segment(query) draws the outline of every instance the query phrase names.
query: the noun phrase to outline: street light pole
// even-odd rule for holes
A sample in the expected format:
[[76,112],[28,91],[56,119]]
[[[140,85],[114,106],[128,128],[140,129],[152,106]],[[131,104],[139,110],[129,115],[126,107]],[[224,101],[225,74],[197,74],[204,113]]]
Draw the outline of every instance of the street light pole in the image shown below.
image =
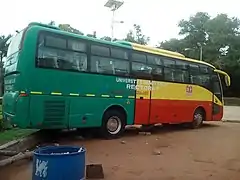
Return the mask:
[[202,61],[203,51],[203,49],[201,43],[197,43],[198,47],[199,45],[200,51],[200,61]]
[[[113,38],[114,38],[114,18],[115,18],[115,9],[116,7],[114,7],[114,10],[112,10],[112,22],[111,22],[111,41],[113,41]],[[114,5],[115,6],[115,5]]]
[[111,41],[113,41],[114,37],[114,23],[123,23],[123,21],[119,21],[119,22],[114,20],[115,16],[115,11],[119,9],[123,4],[125,2],[118,0],[108,0],[106,4],[105,3],[105,7],[107,7],[111,9],[112,13],[111,29]]

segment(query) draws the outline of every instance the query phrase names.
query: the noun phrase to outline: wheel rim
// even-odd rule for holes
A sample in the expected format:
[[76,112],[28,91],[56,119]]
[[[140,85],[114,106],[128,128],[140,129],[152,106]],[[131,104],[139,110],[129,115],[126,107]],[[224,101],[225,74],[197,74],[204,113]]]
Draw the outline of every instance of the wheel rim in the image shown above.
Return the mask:
[[202,123],[203,119],[203,117],[201,113],[196,113],[194,116],[194,121],[196,126],[198,126]]
[[117,134],[121,129],[121,125],[122,126],[120,118],[116,116],[113,116],[109,118],[107,122],[107,129],[109,133],[115,135],[113,134]]

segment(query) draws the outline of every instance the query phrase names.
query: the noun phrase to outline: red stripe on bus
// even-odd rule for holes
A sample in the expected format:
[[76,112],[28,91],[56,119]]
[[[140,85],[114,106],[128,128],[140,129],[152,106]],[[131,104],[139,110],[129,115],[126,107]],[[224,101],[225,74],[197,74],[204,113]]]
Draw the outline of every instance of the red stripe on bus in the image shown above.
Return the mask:
[[191,122],[193,119],[193,115],[196,108],[201,106],[205,109],[206,115],[206,120],[213,120],[217,121],[222,119],[222,113],[223,109],[221,107],[221,112],[217,115],[212,116],[212,103],[208,101],[197,101],[175,100],[151,100],[151,106],[150,104],[150,100],[145,100],[137,99],[136,101],[135,112],[135,118],[134,123],[137,124],[144,124],[169,123],[174,123]]

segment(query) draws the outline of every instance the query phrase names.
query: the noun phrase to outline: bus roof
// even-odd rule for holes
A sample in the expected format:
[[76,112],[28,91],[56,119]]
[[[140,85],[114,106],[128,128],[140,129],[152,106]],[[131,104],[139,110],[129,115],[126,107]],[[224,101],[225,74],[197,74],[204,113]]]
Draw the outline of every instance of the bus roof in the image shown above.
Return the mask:
[[151,53],[155,54],[162,55],[169,57],[176,58],[190,62],[198,63],[206,65],[211,67],[215,69],[216,68],[212,65],[206,62],[190,58],[184,56],[183,54],[176,52],[171,51],[158,48],[150,47],[145,45],[141,45],[139,44],[126,41],[115,41],[118,43],[130,46],[134,49],[140,51]]
[[141,51],[149,52],[153,53],[154,52],[164,55],[172,55],[178,57],[184,57],[182,58],[186,57],[184,55],[177,52],[175,52],[171,51],[158,48],[150,47],[145,45],[141,45],[136,43],[132,43],[127,41],[115,41],[115,42],[126,45],[130,46],[134,49],[137,49]]
[[180,53],[162,49],[139,44],[126,41],[116,41],[112,42],[95,38],[82,35],[76,34],[70,32],[64,31],[57,27],[36,22],[31,22],[33,23],[29,23],[29,26],[37,26],[39,27],[46,28],[51,31],[58,32],[62,33],[60,34],[65,34],[70,35],[77,38],[77,37],[80,38],[87,40],[105,44],[116,46],[124,48],[127,48],[150,53],[164,56],[178,59],[187,61],[206,65],[216,69],[213,65],[210,64],[203,61],[193,59],[186,57],[182,54]]
[[60,28],[50,25],[48,25],[36,22],[32,22],[31,24],[30,22],[28,26],[31,27],[39,28],[39,30],[46,30],[54,33],[58,33],[64,35],[73,36],[71,37],[79,38],[89,41],[97,42],[98,43],[105,44],[109,45],[116,46],[124,48],[132,49],[133,48],[126,45],[115,42],[113,42],[105,40],[99,39],[92,37],[90,37],[83,35],[73,33],[61,30]]

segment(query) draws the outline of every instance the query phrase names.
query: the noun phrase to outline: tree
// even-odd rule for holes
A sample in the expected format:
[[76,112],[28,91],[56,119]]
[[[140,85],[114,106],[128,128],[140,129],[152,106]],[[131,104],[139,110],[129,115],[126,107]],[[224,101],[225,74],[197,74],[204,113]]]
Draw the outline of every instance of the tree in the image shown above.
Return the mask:
[[135,43],[138,43],[144,45],[148,44],[148,43],[150,40],[150,38],[145,35],[143,35],[142,30],[140,26],[141,25],[134,24],[133,29],[134,30],[130,30],[127,35],[125,39],[124,40]]
[[160,43],[159,47],[170,50],[180,52],[184,54],[189,57],[196,59],[199,59],[199,51],[200,51],[198,43],[199,44],[200,42],[201,46],[205,46],[208,36],[206,32],[206,28],[205,26],[208,21],[209,21],[210,17],[207,13],[203,12],[199,12],[192,16],[187,20],[184,20],[184,19],[179,22],[178,27],[180,28],[179,35],[183,36],[183,38],[178,40],[179,39],[174,39]]
[[[108,36],[105,36],[99,39],[107,41],[112,41],[112,38]],[[119,40],[115,38],[114,37],[113,42]]]
[[0,58],[1,62],[3,60],[1,59],[7,55],[8,46],[9,46],[8,40],[13,36],[11,35],[6,36],[2,35],[1,37],[0,35],[0,46],[1,58],[0,56],[1,60]]
[[93,34],[87,34],[86,36],[94,38],[96,38],[96,31],[94,31]]
[[220,14],[213,18],[210,17],[207,13],[203,12],[198,12],[187,20],[181,20],[178,25],[180,28],[179,34],[182,35],[182,39],[171,39],[167,41],[160,43],[159,47],[170,50],[175,51],[182,53],[188,57],[198,59],[200,49],[197,44],[200,43],[203,48],[203,60],[209,62],[213,64],[218,68],[222,69],[228,72],[232,78],[232,86],[228,89],[227,93],[231,93],[237,95],[235,96],[240,96],[240,84],[237,82],[240,77],[240,22],[238,18],[234,17],[229,17],[225,14]]
[[74,28],[69,24],[59,24],[59,28],[65,31],[77,34],[84,35],[84,33],[79,30]]
[[[77,29],[72,27],[70,24],[59,24],[58,27],[62,30],[73,33],[77,34],[84,35],[84,33]],[[55,21],[51,20],[48,24],[48,25],[57,26]]]
[[99,39],[103,40],[110,41],[111,41],[111,37],[107,36],[105,36]]
[[12,36],[12,35],[5,36],[3,35],[1,36],[0,37],[0,96],[2,96],[4,88],[3,89],[4,85],[3,86],[4,79],[3,81],[4,68],[3,68],[4,66],[3,57],[6,57],[7,56],[7,52],[9,44],[8,41]]
[[50,25],[55,26],[56,25],[55,21],[51,21],[47,24]]

